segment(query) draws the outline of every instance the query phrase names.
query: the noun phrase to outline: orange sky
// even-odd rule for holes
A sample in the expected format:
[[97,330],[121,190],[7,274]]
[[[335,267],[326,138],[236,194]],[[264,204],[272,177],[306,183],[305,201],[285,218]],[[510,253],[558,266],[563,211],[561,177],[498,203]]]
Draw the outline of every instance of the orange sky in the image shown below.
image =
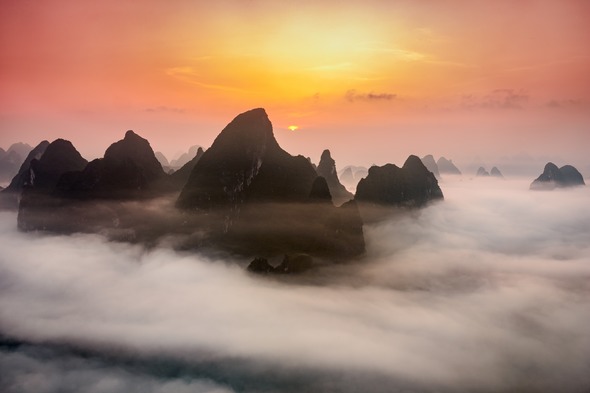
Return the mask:
[[[339,164],[399,163],[410,153],[444,155],[467,162],[477,156],[491,162],[498,157],[528,154],[590,166],[590,1],[444,1],[338,1],[334,0],[292,1],[225,0],[212,2],[182,0],[156,1],[3,0],[0,8],[0,147],[21,140],[35,145],[42,139],[69,138],[88,159],[101,155],[110,143],[122,137],[125,130],[132,129],[150,140],[152,146],[170,156],[196,143],[208,147],[219,131],[238,113],[257,107],[265,107],[274,125],[277,139],[289,153],[311,155],[316,162],[323,148],[330,148]],[[288,131],[288,125],[299,125],[297,131]]]

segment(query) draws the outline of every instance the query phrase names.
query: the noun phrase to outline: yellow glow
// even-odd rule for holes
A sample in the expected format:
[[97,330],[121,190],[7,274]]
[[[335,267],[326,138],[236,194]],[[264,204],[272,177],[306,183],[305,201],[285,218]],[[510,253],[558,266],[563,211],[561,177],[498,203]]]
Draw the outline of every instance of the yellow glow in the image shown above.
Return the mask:
[[288,129],[292,131],[294,131],[298,129],[299,129],[299,127],[295,125],[291,125],[287,127],[289,128]]

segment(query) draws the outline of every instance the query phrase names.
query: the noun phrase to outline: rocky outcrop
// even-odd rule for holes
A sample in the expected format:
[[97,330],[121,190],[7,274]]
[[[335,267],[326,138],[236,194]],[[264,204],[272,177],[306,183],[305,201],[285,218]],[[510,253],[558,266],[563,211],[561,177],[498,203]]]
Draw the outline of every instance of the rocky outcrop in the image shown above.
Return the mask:
[[316,170],[317,174],[325,179],[329,188],[334,204],[338,206],[349,200],[353,199],[353,194],[348,191],[340,182],[337,173],[335,162],[332,158],[330,151],[326,149],[322,152],[321,158]]
[[401,169],[392,163],[380,167],[376,166],[370,167],[368,176],[360,181],[358,185],[355,200],[360,203],[366,203],[387,206],[397,206],[420,207],[431,201],[443,199],[443,194],[433,173],[427,169],[418,157],[410,155]]
[[438,166],[435,160],[434,159],[433,155],[425,155],[421,160],[425,167],[431,172],[432,172],[437,179],[440,179],[440,174]]
[[452,161],[453,160],[449,160],[444,157],[440,157],[437,162],[437,167],[438,165],[439,172],[442,176],[444,174],[451,175],[461,175],[461,171],[456,167]]
[[551,190],[555,188],[560,188],[577,186],[581,186],[585,185],[583,177],[579,171],[574,167],[570,165],[566,165],[560,168],[558,168],[554,163],[550,162],[545,165],[543,173],[538,178],[534,180],[530,186],[530,189],[535,190]]

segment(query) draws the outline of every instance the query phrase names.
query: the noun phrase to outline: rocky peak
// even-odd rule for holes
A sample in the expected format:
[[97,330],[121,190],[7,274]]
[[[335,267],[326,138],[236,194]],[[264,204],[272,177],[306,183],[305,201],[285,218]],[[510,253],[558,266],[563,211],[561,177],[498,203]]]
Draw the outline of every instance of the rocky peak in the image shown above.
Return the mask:
[[322,152],[321,158],[316,170],[318,176],[323,177],[327,183],[330,192],[336,205],[340,205],[353,198],[353,194],[348,191],[340,182],[337,173],[335,161],[331,156],[331,152],[327,149]]
[[316,175],[310,163],[302,156],[293,157],[280,148],[274,136],[271,123],[264,109],[258,108],[241,114],[231,121],[220,133],[210,148],[205,151],[193,170],[177,202],[177,207],[207,210],[218,207],[235,209],[247,200],[268,201],[304,201],[308,199],[312,184]]
[[40,188],[52,189],[57,183],[61,175],[67,172],[74,171],[80,171],[89,163],[83,158],[70,141],[62,139],[58,139],[47,146],[40,159],[33,159],[30,164],[30,168],[28,185]]

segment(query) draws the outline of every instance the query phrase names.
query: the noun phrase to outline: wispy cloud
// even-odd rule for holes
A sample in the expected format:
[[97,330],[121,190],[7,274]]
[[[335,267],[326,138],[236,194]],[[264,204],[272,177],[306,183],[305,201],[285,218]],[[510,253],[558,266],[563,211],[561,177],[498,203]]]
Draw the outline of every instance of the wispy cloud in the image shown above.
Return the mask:
[[194,67],[188,66],[181,66],[177,67],[171,67],[166,70],[166,74],[170,76],[185,82],[205,88],[210,89],[229,91],[240,91],[242,92],[247,90],[236,87],[220,84],[211,83],[203,82],[204,76],[199,73]]
[[578,108],[582,106],[583,106],[583,101],[580,99],[573,99],[569,98],[571,99],[552,99],[546,103],[546,106],[552,108]]
[[468,94],[461,96],[461,107],[465,109],[523,109],[528,102],[530,97],[524,90],[505,89],[497,89],[483,96]]
[[361,101],[389,101],[393,100],[397,98],[397,94],[389,93],[385,92],[381,93],[370,92],[366,93],[359,93],[354,89],[346,91],[345,96],[346,100],[350,102]]
[[164,106],[156,106],[154,107],[149,107],[144,110],[147,112],[154,113],[159,112],[163,112],[176,113],[181,114],[186,112],[187,111],[183,108]]

